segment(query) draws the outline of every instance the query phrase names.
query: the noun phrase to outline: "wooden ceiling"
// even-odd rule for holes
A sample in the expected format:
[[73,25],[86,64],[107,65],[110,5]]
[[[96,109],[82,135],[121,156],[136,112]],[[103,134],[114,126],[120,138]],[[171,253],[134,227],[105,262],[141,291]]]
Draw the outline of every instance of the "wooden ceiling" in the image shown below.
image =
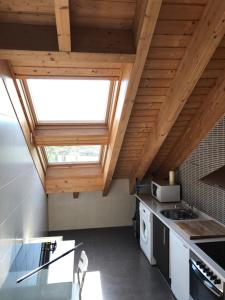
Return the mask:
[[[205,8],[207,1],[187,1],[183,0],[178,1],[168,0],[163,2],[157,23],[151,46],[148,55],[140,84],[138,90],[137,95],[124,140],[115,173],[115,177],[130,177],[133,169],[140,160],[142,151],[147,139],[149,139],[156,122],[159,113],[163,103],[166,101],[166,97],[174,77],[192,37]],[[188,125],[183,122],[182,125]]]
[[[71,24],[77,27],[88,27],[114,29],[132,29],[135,14],[136,4],[136,0],[121,0],[117,1],[113,0],[70,0],[69,3]],[[36,25],[55,25],[55,10],[54,1],[50,0],[0,0],[0,22],[5,23],[31,24]]]
[[[18,78],[29,76],[76,76],[84,73],[92,77],[114,74],[122,76],[124,84],[128,84],[125,88],[125,94],[119,117],[111,129],[107,128],[97,133],[91,133],[104,143],[108,143],[108,152],[103,170],[90,170],[91,175],[96,173],[96,182],[90,190],[103,190],[107,195],[112,178],[129,178],[131,192],[134,187],[136,178],[142,179],[147,172],[165,176],[168,170],[177,168],[211,129],[225,112],[223,104],[225,56],[225,2],[221,0],[76,0],[0,0],[0,58],[9,60],[14,74]],[[61,174],[59,191],[72,191],[77,192],[85,190],[82,179],[78,179],[79,170],[76,168],[69,171],[73,175],[73,184],[70,177],[65,188],[62,183],[63,179]],[[38,146],[48,142],[49,131],[42,132],[39,127],[34,133]],[[56,176],[53,169],[47,171],[49,191],[55,191],[54,181]],[[65,133],[70,144],[75,143],[77,134],[75,128],[72,134]],[[64,133],[62,129],[57,135],[57,141],[53,139],[51,143],[63,144]],[[88,138],[79,128],[79,143],[94,138],[89,134]],[[206,122],[209,112],[207,106],[211,107],[210,122]],[[77,189],[74,185],[74,180],[79,181]],[[66,171],[61,172],[65,177]]]
[[[141,179],[146,172],[160,176],[166,176],[169,170],[177,168],[187,157],[215,124],[218,120],[225,112],[220,106],[220,112],[216,114],[209,126],[201,122],[201,128],[204,128],[204,134],[197,138],[195,136],[196,131],[201,129],[195,125],[195,133],[189,133],[190,121],[195,118],[199,118],[201,108],[204,107],[204,100],[207,107],[206,97],[215,86],[216,82],[223,75],[225,64],[225,48],[224,27],[221,33],[220,38],[206,61],[199,78],[196,78],[196,84],[190,85],[186,101],[184,98],[184,106],[178,109],[176,118],[171,123],[172,126],[163,138],[157,149],[153,148],[159,139],[155,138],[157,123],[160,128],[167,116],[164,112],[166,104],[173,106],[172,100],[168,99],[171,92],[175,98],[179,90],[179,85],[175,86],[179,76],[176,77],[178,71],[182,74],[181,67],[185,60],[185,56],[190,52],[190,48],[194,35],[199,29],[199,24],[203,23],[203,17],[206,18],[206,4],[210,5],[210,1],[201,1],[196,0],[190,1],[182,0],[178,1],[168,0],[163,2],[150,49],[148,55],[127,129],[115,172],[114,177],[128,177],[131,181],[131,190],[133,189],[135,177]],[[190,137],[185,145],[186,149],[184,151],[184,138],[179,145],[179,141],[186,131],[186,137]],[[192,64],[193,57],[190,56],[186,62]],[[185,79],[185,73],[180,78],[180,85]],[[196,33],[196,44],[201,37],[198,32],[198,39]],[[193,65],[193,78],[197,71]],[[194,143],[190,147],[190,138],[194,139]],[[143,165],[141,173],[138,173],[141,164]],[[148,150],[150,157],[146,160]],[[177,152],[178,146],[183,149]],[[191,75],[188,79],[191,83]],[[184,153],[181,159],[182,150]],[[211,111],[212,116],[215,112]]]

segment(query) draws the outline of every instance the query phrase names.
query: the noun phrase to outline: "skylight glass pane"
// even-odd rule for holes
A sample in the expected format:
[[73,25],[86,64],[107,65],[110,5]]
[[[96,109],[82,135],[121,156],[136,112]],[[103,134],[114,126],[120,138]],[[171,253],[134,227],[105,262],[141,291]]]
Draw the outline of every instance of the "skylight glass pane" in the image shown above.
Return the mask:
[[110,84],[110,80],[88,80],[66,79],[27,79],[27,82],[36,115],[38,121],[43,122],[70,122],[75,123],[96,122],[105,122],[108,102]]
[[45,149],[47,157],[49,163],[74,163],[99,162],[100,158],[101,146],[99,145],[91,145],[89,146],[49,146],[45,147]]

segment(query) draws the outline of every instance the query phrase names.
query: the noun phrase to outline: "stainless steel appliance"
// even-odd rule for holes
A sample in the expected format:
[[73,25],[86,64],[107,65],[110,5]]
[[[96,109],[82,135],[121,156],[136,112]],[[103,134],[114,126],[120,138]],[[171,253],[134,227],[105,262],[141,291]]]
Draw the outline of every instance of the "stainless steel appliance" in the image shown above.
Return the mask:
[[169,185],[169,182],[164,180],[159,180],[155,181],[152,181],[151,186],[151,188],[152,196],[158,200],[160,202],[179,202],[180,200],[180,186],[178,185]]
[[190,264],[190,293],[191,297],[195,300],[205,300],[224,299],[224,290],[223,283],[219,275],[212,271],[210,267],[198,257],[193,253],[191,251]]

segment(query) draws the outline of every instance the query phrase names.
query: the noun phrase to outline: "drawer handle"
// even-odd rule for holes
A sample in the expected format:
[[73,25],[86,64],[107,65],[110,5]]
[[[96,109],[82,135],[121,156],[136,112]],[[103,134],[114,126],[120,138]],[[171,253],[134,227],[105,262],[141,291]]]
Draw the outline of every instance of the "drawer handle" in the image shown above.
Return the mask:
[[166,229],[164,226],[163,231],[163,245],[167,244],[166,243]]

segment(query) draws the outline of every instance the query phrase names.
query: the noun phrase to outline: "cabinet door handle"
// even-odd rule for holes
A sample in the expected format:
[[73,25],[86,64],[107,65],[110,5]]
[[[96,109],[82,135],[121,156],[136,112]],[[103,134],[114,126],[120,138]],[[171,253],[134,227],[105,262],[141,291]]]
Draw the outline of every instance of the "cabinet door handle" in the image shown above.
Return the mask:
[[166,229],[164,226],[163,231],[163,245],[167,244],[166,243]]

